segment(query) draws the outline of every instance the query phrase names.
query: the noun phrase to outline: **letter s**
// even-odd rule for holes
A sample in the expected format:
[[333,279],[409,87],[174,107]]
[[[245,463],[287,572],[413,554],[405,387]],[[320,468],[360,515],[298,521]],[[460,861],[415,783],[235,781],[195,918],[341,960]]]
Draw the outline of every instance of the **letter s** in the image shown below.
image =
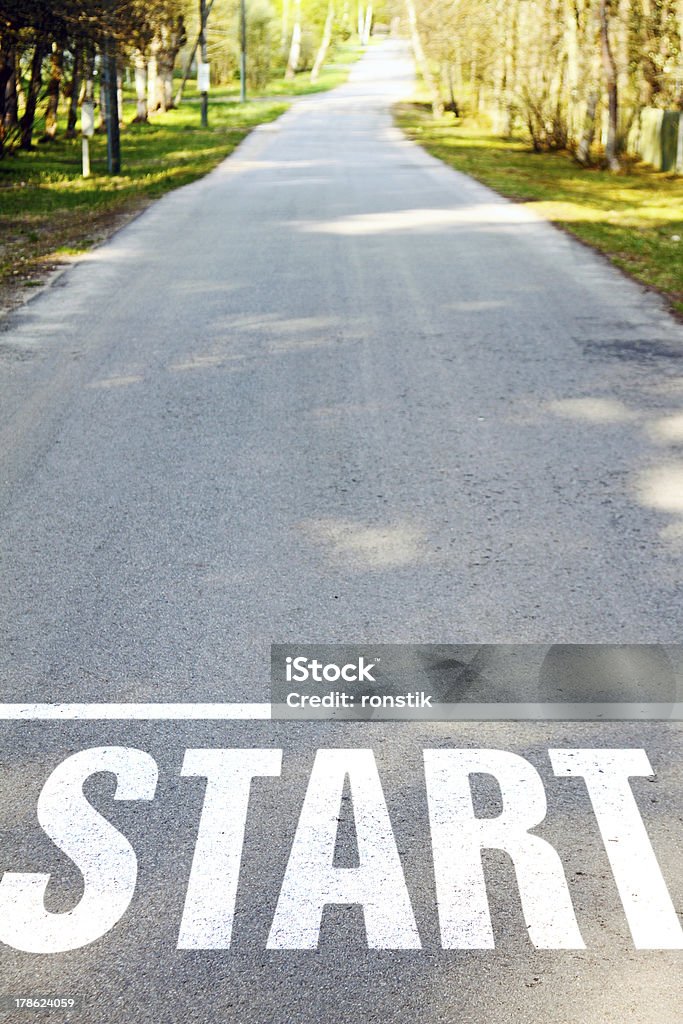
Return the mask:
[[98,747],[76,753],[60,764],[48,778],[38,799],[38,823],[55,845],[71,859],[83,875],[84,889],[82,898],[71,910],[61,913],[46,912],[44,898],[50,874],[5,872],[0,885],[0,941],[16,949],[31,953],[58,953],[80,948],[100,938],[118,922],[128,908],[134,892],[137,878],[137,857],[128,840],[88,803],[83,792],[84,781],[96,773],[111,772],[116,776],[115,800],[150,800],[154,797],[158,776],[157,764],[150,755],[138,749],[123,747]]
[[307,657],[303,656],[299,656],[293,659],[292,664],[293,673],[292,677],[292,681],[299,682],[307,681],[309,674]]

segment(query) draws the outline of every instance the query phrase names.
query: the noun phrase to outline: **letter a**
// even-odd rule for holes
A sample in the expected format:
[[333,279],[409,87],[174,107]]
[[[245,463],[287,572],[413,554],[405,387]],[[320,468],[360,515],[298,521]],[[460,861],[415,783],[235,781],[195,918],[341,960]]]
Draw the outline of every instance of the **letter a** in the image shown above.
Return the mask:
[[[268,941],[268,949],[309,949],[317,947],[325,904],[361,904],[364,912],[368,947],[380,949],[420,949],[421,944],[372,750],[359,749],[318,750],[300,817]],[[344,782],[348,775],[353,804],[359,859],[358,868],[335,868],[333,864]]]

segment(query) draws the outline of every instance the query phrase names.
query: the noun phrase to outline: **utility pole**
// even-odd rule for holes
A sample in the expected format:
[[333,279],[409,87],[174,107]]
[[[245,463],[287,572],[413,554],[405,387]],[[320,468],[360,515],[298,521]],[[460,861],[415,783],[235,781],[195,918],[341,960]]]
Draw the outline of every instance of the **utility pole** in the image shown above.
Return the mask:
[[240,0],[240,100],[242,103],[246,101],[246,53],[247,47],[246,24],[246,0]]
[[110,37],[106,42],[103,57],[103,67],[106,96],[107,159],[108,174],[113,175],[120,175],[121,163],[117,76],[115,45]]
[[[201,61],[204,68],[207,64],[207,54],[206,23],[207,17],[206,0],[200,0],[200,37],[199,42]],[[208,87],[202,89],[201,96],[201,128],[208,128]],[[200,85],[207,85],[204,81]],[[198,75],[198,78],[203,76]]]

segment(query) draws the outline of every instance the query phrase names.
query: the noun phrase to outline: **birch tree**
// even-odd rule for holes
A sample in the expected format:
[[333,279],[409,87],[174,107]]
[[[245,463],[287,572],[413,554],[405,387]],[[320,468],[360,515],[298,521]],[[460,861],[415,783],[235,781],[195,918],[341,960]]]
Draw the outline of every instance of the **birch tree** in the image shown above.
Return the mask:
[[635,124],[644,105],[683,110],[683,62],[681,56],[683,0],[406,0],[406,22],[422,77],[437,109],[445,94],[455,112],[464,109],[490,118],[494,132],[527,131],[535,149],[569,148],[583,164],[601,158],[612,171],[620,168],[619,154],[631,125]]

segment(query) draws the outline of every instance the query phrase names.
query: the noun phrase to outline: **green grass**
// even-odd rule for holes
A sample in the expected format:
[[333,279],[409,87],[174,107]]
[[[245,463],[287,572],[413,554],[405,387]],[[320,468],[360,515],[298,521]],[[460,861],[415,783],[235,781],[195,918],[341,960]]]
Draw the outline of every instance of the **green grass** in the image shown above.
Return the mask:
[[472,123],[455,123],[451,115],[435,120],[423,104],[399,104],[395,110],[396,122],[406,134],[439,159],[479,180],[503,195],[520,202],[534,201],[534,210],[608,256],[613,263],[646,285],[664,294],[678,313],[683,313],[683,178],[653,170],[635,161],[628,161],[623,172],[615,175],[599,169],[584,169],[567,153],[538,154],[531,151],[528,144],[518,139],[502,139]]
[[[294,82],[273,81],[264,96],[251,98],[243,105],[236,101],[239,85],[211,91],[208,130],[200,129],[195,83],[189,82],[185,100],[177,110],[151,116],[149,125],[130,124],[136,109],[125,94],[123,116],[126,123],[121,132],[122,172],[113,178],[106,175],[106,138],[97,134],[91,141],[91,176],[84,180],[81,174],[81,141],[63,139],[63,123],[55,143],[37,143],[31,152],[18,152],[0,161],[0,304],[13,304],[24,287],[34,287],[42,274],[66,258],[77,255],[108,236],[115,228],[164,193],[205,175],[232,151],[256,125],[271,121],[287,109],[286,97],[332,88],[346,80],[351,62],[362,52],[358,46],[347,45],[336,48],[314,87],[307,73],[298,75]],[[39,139],[43,128],[39,119],[34,138]]]

